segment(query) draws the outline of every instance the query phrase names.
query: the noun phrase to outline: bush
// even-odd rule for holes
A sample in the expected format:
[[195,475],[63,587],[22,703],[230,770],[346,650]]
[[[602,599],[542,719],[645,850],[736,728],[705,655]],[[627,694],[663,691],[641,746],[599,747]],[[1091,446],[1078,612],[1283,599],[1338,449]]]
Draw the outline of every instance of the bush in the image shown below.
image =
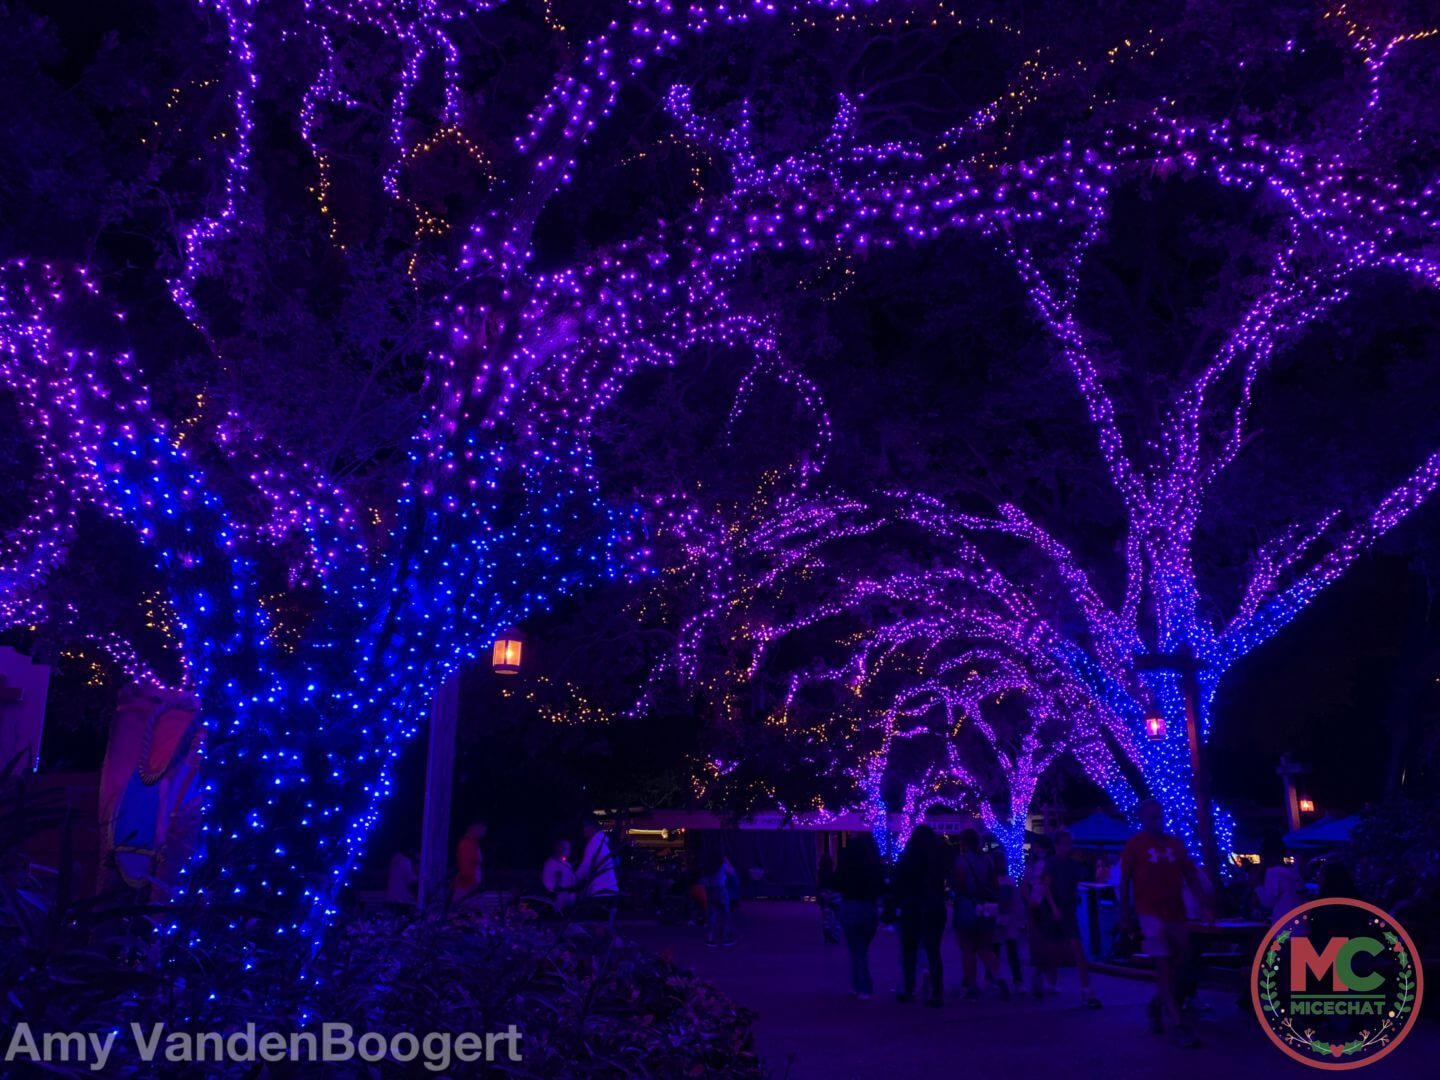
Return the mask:
[[[274,932],[264,910],[148,904],[134,891],[77,900],[59,883],[37,879],[20,849],[26,837],[57,824],[58,807],[26,796],[23,778],[0,771],[0,1029],[8,1033],[24,1020],[34,1033],[119,1031],[107,1069],[144,1075],[223,1076],[430,1076],[419,1063],[313,1064],[152,1065],[143,1062],[127,1025],[164,1023],[166,1032],[233,1032],[253,1022],[258,1033],[349,1023],[356,1033],[505,1032],[513,1023],[520,1033],[521,1061],[498,1060],[487,1065],[456,1063],[446,1076],[511,1073],[528,1076],[658,1077],[757,1077],[763,1074],[752,1050],[751,1015],[674,963],[639,949],[602,925],[541,922],[525,908],[495,919],[461,909],[444,920],[386,911],[343,917],[332,927],[319,954],[307,963],[298,942]],[[50,1071],[94,1076],[83,1062]]]
[[376,1030],[500,1031],[513,1022],[523,1033],[524,1062],[514,1068],[528,1074],[655,1077],[762,1075],[751,1048],[752,1015],[671,962],[647,953],[601,925],[540,923],[521,915],[498,921],[464,914],[447,923],[389,916],[360,918],[341,929],[319,968],[334,988],[326,1009]]
[[1392,798],[1366,809],[1352,836],[1347,857],[1353,868],[1359,896],[1373,901],[1395,916],[1404,925],[1424,958],[1440,957],[1440,796],[1429,793],[1420,796]]
[[[255,971],[233,979],[207,964],[171,981],[150,980],[114,954],[95,949],[90,976],[77,978],[69,947],[55,955],[65,970],[61,979],[23,971],[3,1009],[7,1029],[23,1019],[36,1031],[109,1030],[136,1020],[144,1028],[161,1021],[168,1031],[236,1031],[253,1021],[258,1032],[315,1029],[323,1022],[348,1022],[356,1033],[505,1032],[513,1023],[520,1033],[520,1062],[505,1061],[504,1045],[483,1071],[531,1076],[657,1077],[757,1077],[763,1074],[752,1050],[751,1015],[691,974],[600,927],[538,922],[522,913],[497,920],[464,913],[445,922],[391,914],[357,916],[336,926],[305,980],[275,981]],[[418,1075],[421,1066],[384,1060],[376,1065],[324,1066],[326,1075]],[[126,1027],[114,1044],[110,1065],[148,1071]],[[305,1063],[268,1065],[266,1076],[310,1075],[316,1067]],[[255,1065],[236,1064],[227,1070],[207,1068],[206,1075],[255,1075]],[[447,1075],[478,1075],[482,1065],[455,1064]],[[173,1067],[177,1074],[197,1075],[194,1065]],[[106,995],[106,987],[124,987],[118,995]],[[73,1074],[88,1075],[82,1063]]]

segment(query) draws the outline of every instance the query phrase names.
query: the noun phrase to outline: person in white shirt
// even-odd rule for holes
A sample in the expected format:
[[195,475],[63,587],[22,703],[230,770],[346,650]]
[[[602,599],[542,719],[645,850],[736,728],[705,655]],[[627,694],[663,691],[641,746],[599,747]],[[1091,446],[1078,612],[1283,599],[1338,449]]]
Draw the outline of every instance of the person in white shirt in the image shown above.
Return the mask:
[[389,868],[386,895],[387,903],[399,905],[412,905],[416,904],[418,879],[417,869],[418,857],[407,851],[397,851],[392,857]]
[[1257,902],[1269,911],[1272,921],[1277,919],[1304,902],[1302,877],[1296,867],[1286,863],[1283,845],[1278,842],[1267,843],[1261,857],[1265,867],[1262,882],[1255,892]]
[[590,898],[614,897],[619,892],[615,861],[606,835],[594,819],[586,819],[583,828],[585,844],[576,875],[583,897]]
[[571,845],[569,840],[561,839],[556,841],[551,854],[544,864],[542,871],[542,884],[547,896],[554,901],[558,910],[563,912],[573,906],[577,900],[576,881],[576,874],[570,863]]

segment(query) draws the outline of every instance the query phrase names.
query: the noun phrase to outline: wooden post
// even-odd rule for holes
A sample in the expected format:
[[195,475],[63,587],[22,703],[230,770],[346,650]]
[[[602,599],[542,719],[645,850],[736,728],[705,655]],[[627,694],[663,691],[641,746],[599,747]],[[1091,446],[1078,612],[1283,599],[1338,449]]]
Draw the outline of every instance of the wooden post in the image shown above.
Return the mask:
[[1192,787],[1196,808],[1196,822],[1201,848],[1202,862],[1213,889],[1218,890],[1222,887],[1221,866],[1213,819],[1209,780],[1198,728],[1198,710],[1199,686],[1195,673],[1192,669],[1181,673],[1186,714],[1187,735],[1192,773]]
[[1293,761],[1288,752],[1281,755],[1280,763],[1276,771],[1283,779],[1285,795],[1285,806],[1288,829],[1292,832],[1300,828],[1301,822],[1298,793],[1294,777],[1308,772],[1308,768]]
[[456,745],[456,730],[461,672],[457,670],[438,689],[432,702],[428,735],[427,762],[420,863],[418,870],[418,899],[421,910],[428,910],[445,890],[449,863],[449,839]]

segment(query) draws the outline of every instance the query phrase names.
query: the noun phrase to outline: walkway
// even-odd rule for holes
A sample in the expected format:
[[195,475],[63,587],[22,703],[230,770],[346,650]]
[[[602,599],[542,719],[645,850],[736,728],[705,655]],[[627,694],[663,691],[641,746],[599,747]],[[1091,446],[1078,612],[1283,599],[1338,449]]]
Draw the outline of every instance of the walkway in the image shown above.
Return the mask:
[[[814,904],[751,901],[737,917],[738,946],[707,950],[700,929],[630,924],[621,932],[658,951],[667,951],[757,1014],[756,1043],[773,1077],[794,1080],[902,1080],[961,1074],[1015,1080],[1062,1080],[1095,1077],[1231,1080],[1318,1076],[1319,1072],[1289,1059],[1267,1041],[1252,1014],[1237,1010],[1233,996],[1206,993],[1211,1010],[1194,1025],[1204,1044],[1200,1050],[1186,1050],[1148,1031],[1144,1014],[1150,983],[1097,975],[1095,985],[1105,1007],[1099,1011],[1080,1010],[1073,968],[1062,972],[1063,996],[1036,1002],[1026,996],[1005,1004],[992,995],[969,1006],[952,998],[941,1011],[894,1001],[899,965],[895,935],[883,927],[871,950],[877,993],[872,1002],[858,1002],[848,993],[848,963],[843,945],[823,945]],[[1391,1056],[1362,1070],[1367,1079],[1435,1077],[1440,1033],[1432,1021],[1416,1031]],[[947,990],[959,984],[959,948],[947,937],[944,956]]]

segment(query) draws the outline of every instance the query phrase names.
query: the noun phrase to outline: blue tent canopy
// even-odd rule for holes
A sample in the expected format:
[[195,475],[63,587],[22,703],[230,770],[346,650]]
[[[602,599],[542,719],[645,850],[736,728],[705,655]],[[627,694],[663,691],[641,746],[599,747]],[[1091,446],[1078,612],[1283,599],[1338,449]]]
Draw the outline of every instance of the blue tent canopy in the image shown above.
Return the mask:
[[1327,815],[1287,834],[1284,838],[1284,842],[1287,847],[1304,849],[1317,849],[1338,846],[1347,842],[1353,830],[1359,822],[1358,814],[1336,819]]
[[1102,811],[1098,811],[1067,828],[1075,845],[1084,848],[1122,848],[1136,830],[1125,820]]

